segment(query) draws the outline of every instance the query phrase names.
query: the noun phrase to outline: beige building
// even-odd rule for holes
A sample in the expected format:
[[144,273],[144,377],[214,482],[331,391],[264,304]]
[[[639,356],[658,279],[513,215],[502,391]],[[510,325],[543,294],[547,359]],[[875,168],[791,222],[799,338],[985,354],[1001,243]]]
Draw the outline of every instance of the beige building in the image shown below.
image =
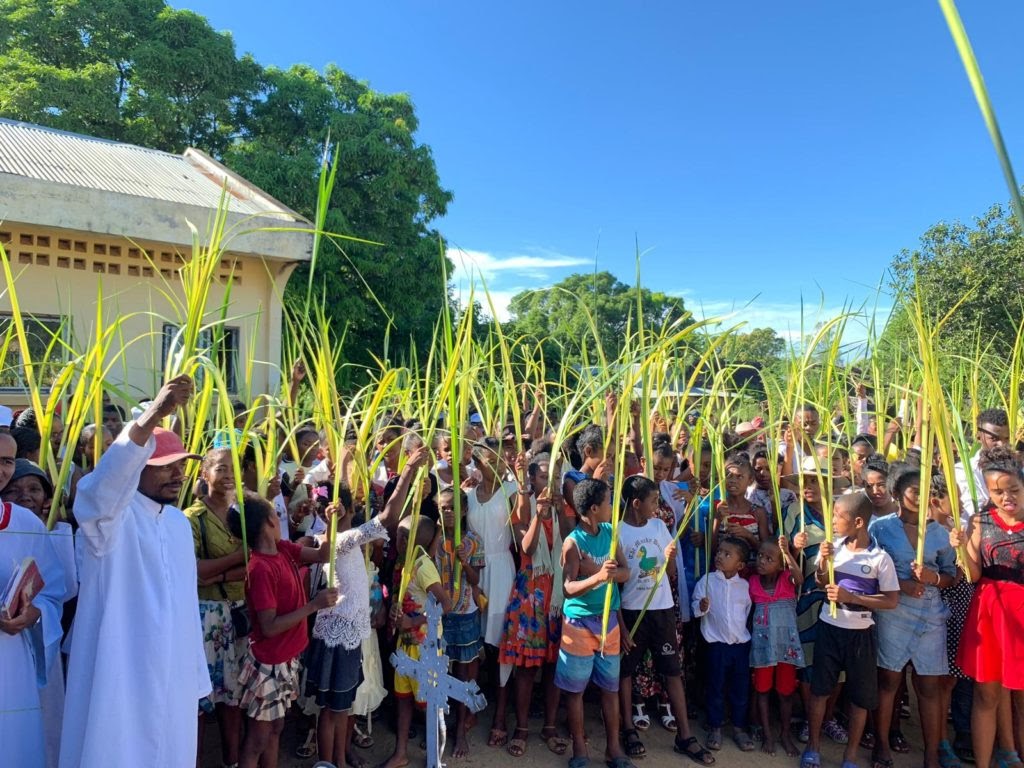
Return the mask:
[[[312,224],[200,151],[191,148],[177,155],[0,119],[0,240],[12,265],[22,315],[42,350],[56,328],[73,347],[84,348],[94,336],[100,288],[105,324],[122,315],[121,335],[108,380],[131,401],[151,396],[159,386],[163,366],[173,347],[180,322],[182,291],[177,269],[192,256],[194,226],[203,243],[223,198],[227,201],[226,244],[207,306],[210,321],[217,317],[230,283],[230,308],[222,362],[231,389],[243,398],[279,388],[283,296],[287,280],[298,264],[311,258]],[[12,344],[0,375],[0,403],[16,406],[28,403],[18,353]],[[0,334],[9,326],[12,307],[6,284],[0,281]],[[299,230],[269,232],[272,227]]]

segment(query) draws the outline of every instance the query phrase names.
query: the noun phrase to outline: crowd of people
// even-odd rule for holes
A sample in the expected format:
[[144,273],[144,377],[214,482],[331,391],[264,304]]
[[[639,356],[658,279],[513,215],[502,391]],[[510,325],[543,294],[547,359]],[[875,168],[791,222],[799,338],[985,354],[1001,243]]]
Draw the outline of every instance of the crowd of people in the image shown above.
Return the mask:
[[[537,745],[581,768],[600,757],[612,768],[627,768],[647,754],[643,733],[656,725],[674,733],[674,752],[700,765],[713,765],[719,750],[783,752],[804,768],[820,767],[822,737],[845,746],[842,767],[893,768],[893,754],[912,750],[901,729],[902,711],[915,701],[926,768],[1018,766],[1024,728],[1024,515],[1024,473],[1005,410],[984,410],[973,425],[979,449],[945,473],[936,456],[922,501],[922,450],[896,420],[880,434],[864,389],[850,427],[802,404],[783,426],[751,422],[696,427],[687,413],[652,414],[647,426],[633,407],[630,429],[619,435],[613,394],[603,423],[579,425],[557,453],[552,422],[540,404],[490,436],[475,412],[465,424],[424,425],[393,412],[374,425],[375,451],[358,458],[351,443],[337,456],[312,425],[283,438],[284,451],[265,479],[246,433],[212,435],[206,455],[190,455],[173,429],[161,428],[192,396],[192,381],[180,376],[129,419],[115,404],[66,459],[75,463],[56,526],[48,530],[54,479],[36,463],[43,439],[59,448],[59,422],[44,436],[29,408],[0,430],[0,587],[27,556],[36,560],[45,586],[15,616],[0,618],[0,737],[5,763],[20,768],[116,765],[201,766],[204,724],[217,722],[222,766],[276,768],[286,715],[303,730],[298,756],[364,768],[370,717],[382,718],[395,733],[395,747],[382,768],[407,766],[418,721],[418,680],[395,672],[388,660],[396,648],[418,660],[428,629],[424,609],[431,598],[443,606],[442,634],[453,677],[478,682],[492,708],[487,745],[470,743],[477,715],[456,702],[451,707],[451,755],[455,760],[485,748],[526,755],[538,719]],[[606,736],[603,753],[587,738],[585,700],[598,702]],[[366,461],[374,470],[368,494],[350,480]]]

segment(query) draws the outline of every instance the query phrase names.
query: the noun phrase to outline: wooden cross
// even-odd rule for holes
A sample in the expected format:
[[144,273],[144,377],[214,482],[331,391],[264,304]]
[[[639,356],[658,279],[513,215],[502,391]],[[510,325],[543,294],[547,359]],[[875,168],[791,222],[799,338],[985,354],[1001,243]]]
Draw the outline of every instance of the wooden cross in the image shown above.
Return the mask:
[[487,705],[486,699],[480,691],[476,681],[460,681],[448,674],[449,658],[444,654],[445,645],[439,629],[442,610],[433,595],[428,595],[425,613],[427,620],[426,640],[421,646],[420,660],[413,660],[401,648],[389,657],[397,673],[415,679],[418,684],[416,699],[421,703],[426,703],[426,725],[427,733],[426,768],[443,768],[441,759],[444,748],[444,714],[448,714],[450,698],[465,704],[473,713],[482,711]]

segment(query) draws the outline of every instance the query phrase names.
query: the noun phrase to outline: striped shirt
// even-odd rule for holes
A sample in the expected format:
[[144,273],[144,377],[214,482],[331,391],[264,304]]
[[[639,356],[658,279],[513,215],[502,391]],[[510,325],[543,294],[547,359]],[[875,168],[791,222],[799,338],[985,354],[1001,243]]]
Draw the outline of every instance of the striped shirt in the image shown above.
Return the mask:
[[[835,584],[853,594],[877,595],[883,592],[898,592],[900,588],[895,566],[890,556],[872,539],[869,548],[862,550],[854,550],[847,546],[847,538],[841,538],[834,541],[834,570]],[[858,605],[837,604],[835,617],[831,613],[831,604],[826,600],[822,605],[820,620],[838,627],[850,629],[869,629],[874,623],[872,612]]]

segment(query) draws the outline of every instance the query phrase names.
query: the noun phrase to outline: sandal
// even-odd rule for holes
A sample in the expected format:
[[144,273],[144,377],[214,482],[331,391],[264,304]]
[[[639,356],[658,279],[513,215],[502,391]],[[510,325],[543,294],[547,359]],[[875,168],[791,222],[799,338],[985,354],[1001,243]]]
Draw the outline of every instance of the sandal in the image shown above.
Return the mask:
[[800,758],[800,768],[820,768],[821,764],[821,758],[819,753],[809,749],[805,749]]
[[508,741],[507,748],[507,753],[513,757],[522,757],[525,753],[529,731],[524,728],[515,728],[513,732],[513,737]]
[[867,750],[874,750],[876,743],[875,736],[873,732],[865,730],[865,731],[861,738],[859,743],[861,748]]
[[686,756],[696,763],[708,766],[715,764],[715,759],[711,752],[701,747],[697,739],[692,736],[683,740],[675,739],[673,748],[676,753]]
[[508,742],[508,735],[507,731],[497,728],[492,728],[489,734],[487,745],[490,747],[500,747],[505,746]]
[[938,760],[941,768],[961,768],[961,762],[950,744],[947,740],[941,740],[938,746]]
[[872,768],[893,768],[894,764],[893,760],[891,758],[885,759],[881,758],[876,754],[872,754],[871,760]]
[[623,732],[622,737],[625,750],[627,755],[631,758],[643,758],[646,754],[646,749],[639,737],[635,729],[631,729]]
[[1014,766],[1022,766],[1021,758],[1015,750],[1000,749],[996,749],[993,754],[998,764],[999,768],[1011,768]]
[[353,730],[352,743],[357,747],[361,749],[371,749],[374,745],[374,741],[372,737],[362,729],[362,727],[358,721],[355,721],[352,726]]
[[540,736],[541,739],[552,753],[560,756],[565,754],[569,746],[569,741],[557,735],[557,729],[553,726],[546,726],[541,729]]
[[743,752],[749,752],[754,750],[755,746],[753,741],[750,736],[745,730],[739,729],[734,729],[733,740],[736,746]]
[[639,731],[645,731],[650,727],[651,723],[650,717],[645,711],[645,703],[637,703],[633,705],[632,723],[635,729]]
[[606,764],[608,768],[636,768],[628,758],[624,756],[619,756],[610,760],[606,760]]
[[668,732],[675,732],[677,729],[677,723],[675,718],[668,703],[663,702],[658,705],[659,710],[664,711],[660,718],[663,726]]
[[910,746],[902,732],[897,730],[898,731],[891,731],[889,735],[890,749],[899,754],[908,754],[910,751]]
[[722,746],[722,735],[720,727],[708,729],[705,741],[705,745],[708,750],[719,751]]
[[308,759],[313,757],[317,754],[316,728],[309,729],[305,740],[300,746],[295,749],[295,756],[302,759]]

